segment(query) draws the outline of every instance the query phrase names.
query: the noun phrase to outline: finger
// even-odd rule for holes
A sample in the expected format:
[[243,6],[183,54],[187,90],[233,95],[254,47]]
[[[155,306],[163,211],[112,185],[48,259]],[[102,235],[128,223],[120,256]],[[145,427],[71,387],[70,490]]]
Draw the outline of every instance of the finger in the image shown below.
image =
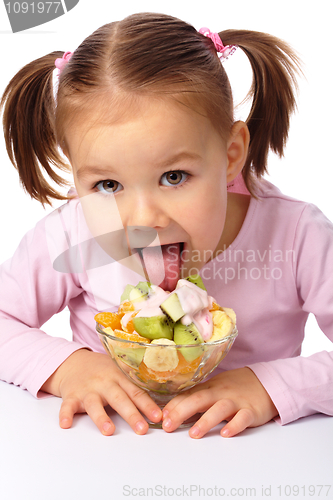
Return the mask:
[[125,391],[129,396],[137,408],[149,419],[154,422],[159,422],[162,418],[162,412],[158,405],[155,403],[145,390],[141,389],[129,381],[126,380],[122,386]]
[[183,392],[176,396],[170,401],[166,405],[163,410],[163,419],[166,418],[169,413],[180,403],[186,399],[193,394],[205,390],[204,383],[200,383],[194,387]]
[[255,415],[253,411],[249,408],[245,408],[239,410],[231,420],[222,428],[221,433],[221,437],[230,437],[234,436],[238,434],[247,428],[253,426],[255,419]]
[[173,411],[175,407],[190,395],[186,394],[178,394],[178,396],[176,396],[167,403],[163,409],[163,418],[164,418],[172,411]]
[[81,401],[75,398],[70,398],[63,400],[59,413],[59,423],[60,427],[66,429],[72,427],[73,418],[75,414],[83,411]]
[[235,412],[235,405],[232,400],[225,399],[217,401],[214,405],[210,407],[189,431],[190,437],[198,439],[202,437],[213,428],[221,422],[226,419]]
[[89,394],[83,399],[84,407],[86,412],[97,427],[103,435],[108,436],[112,435],[114,433],[115,429],[114,423],[112,421],[105,411],[103,402],[101,398],[98,394]]
[[201,413],[207,410],[213,403],[211,400],[212,395],[209,391],[201,391],[192,394],[186,398],[182,399],[173,409],[169,411],[166,417],[164,412],[163,429],[167,431],[167,432],[171,432],[176,429],[185,421],[189,418],[197,413]]
[[165,419],[169,414],[169,413],[173,411],[175,407],[185,399],[189,397],[190,394],[187,390],[186,393],[183,394],[183,393],[176,396],[171,400],[167,403],[163,409],[163,419]]
[[117,386],[114,390],[111,396],[106,396],[107,401],[112,408],[131,426],[135,433],[141,435],[146,433],[149,427],[147,422],[141,414],[135,405],[121,387]]
[[145,391],[138,390],[134,390],[134,393],[131,394],[131,398],[134,403],[139,410],[149,419],[154,422],[160,422],[162,418],[162,411],[159,407],[151,398]]

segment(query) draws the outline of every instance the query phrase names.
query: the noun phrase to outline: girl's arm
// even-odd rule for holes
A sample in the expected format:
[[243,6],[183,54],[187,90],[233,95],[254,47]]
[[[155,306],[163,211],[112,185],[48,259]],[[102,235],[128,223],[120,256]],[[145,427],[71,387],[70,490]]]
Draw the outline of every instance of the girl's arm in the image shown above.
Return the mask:
[[[205,412],[195,427],[190,430],[191,437],[201,437],[213,427],[224,420],[230,421],[221,431],[222,436],[233,436],[246,428],[261,425],[273,418],[279,423],[284,424],[315,413],[322,413],[333,416],[333,352],[323,351],[308,357],[298,356],[291,358],[258,362],[247,367],[228,371],[215,376],[206,382],[177,397],[168,404],[164,413],[164,430],[171,431],[175,429],[185,420],[197,412]],[[295,235],[295,250],[294,279],[301,310],[314,314],[320,327],[330,340],[333,341],[333,225],[315,206],[307,205],[299,220]]]
[[[302,356],[291,358],[259,363],[250,366],[272,398],[279,411],[278,423],[284,424],[314,413],[322,413],[333,416],[333,352],[322,351],[307,357]],[[295,253],[296,257],[294,265],[295,284],[302,310],[314,314],[319,326],[328,338],[333,342],[333,225],[315,205],[308,204],[305,209],[299,222],[295,236]]]
[[333,351],[329,352],[323,351],[307,357],[298,356],[300,357],[272,361],[265,363],[258,363],[249,367],[256,375],[263,385],[278,409],[279,415],[275,420],[282,424],[286,424],[299,418],[311,415],[315,413],[321,413],[333,416]]
[[45,218],[25,235],[13,257],[0,266],[0,359],[0,378],[5,381],[22,387],[35,396],[42,396],[39,392],[42,385],[62,362],[75,351],[85,346],[75,342],[69,342],[62,338],[50,337],[41,330],[41,326],[51,317],[66,307],[70,300],[78,296],[82,291],[71,274],[59,273],[55,272],[51,264],[45,236]]
[[[80,298],[87,292],[80,286],[78,277],[70,273],[54,271],[50,257],[50,245],[45,234],[45,226],[46,218],[24,237],[12,259],[0,266],[0,379],[20,386],[39,398],[44,393],[39,390],[61,397],[63,401],[59,415],[61,428],[71,427],[75,413],[87,412],[101,432],[106,435],[112,435],[115,426],[103,407],[108,404],[126,420],[136,433],[144,434],[149,426],[140,411],[153,421],[160,421],[161,413],[158,407],[143,390],[139,389],[122,374],[108,355],[93,351],[95,331],[91,331],[91,342],[71,342],[64,339],[51,337],[45,334],[40,328],[48,319],[68,305],[73,313],[81,319],[82,328],[87,328],[83,320],[94,316],[93,307],[89,308]],[[64,238],[64,232],[53,233],[53,240],[59,243],[59,238]],[[76,221],[72,217],[71,224]]]

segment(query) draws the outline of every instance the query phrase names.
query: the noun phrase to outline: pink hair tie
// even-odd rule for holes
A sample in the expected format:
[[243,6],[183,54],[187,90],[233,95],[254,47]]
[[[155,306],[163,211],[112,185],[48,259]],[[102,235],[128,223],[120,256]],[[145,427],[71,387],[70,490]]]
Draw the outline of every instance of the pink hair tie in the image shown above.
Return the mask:
[[55,65],[57,69],[58,67],[58,75],[59,77],[61,73],[64,68],[72,56],[73,53],[68,51],[63,54],[62,58],[57,58],[55,61]]
[[208,28],[204,27],[199,30],[199,34],[200,33],[209,38],[213,41],[216,50],[218,54],[218,57],[223,61],[225,60],[234,53],[237,47],[238,46],[232,45],[230,45],[224,46],[221,39],[218,34],[219,33],[212,33]]

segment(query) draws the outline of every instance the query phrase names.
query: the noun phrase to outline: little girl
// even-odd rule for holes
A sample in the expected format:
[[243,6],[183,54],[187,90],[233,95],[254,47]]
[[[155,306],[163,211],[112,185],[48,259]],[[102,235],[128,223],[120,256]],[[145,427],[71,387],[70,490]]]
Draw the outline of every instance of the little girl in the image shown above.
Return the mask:
[[[125,419],[137,434],[147,433],[148,425],[143,415],[157,423],[163,418],[163,430],[170,432],[198,411],[204,414],[190,430],[190,437],[199,438],[225,419],[229,422],[221,429],[221,436],[234,436],[246,428],[259,426],[273,419],[284,424],[317,412],[333,415],[333,353],[321,352],[304,359],[300,354],[308,314],[313,311],[323,332],[333,341],[333,226],[315,206],[287,197],[262,177],[266,170],[269,149],[282,156],[288,133],[290,116],[295,107],[294,86],[299,62],[288,45],[271,36],[257,32],[229,30],[215,34],[205,28],[199,31],[178,19],[158,14],[140,14],[103,26],[90,36],[72,53],[54,52],[28,64],[10,82],[1,101],[8,155],[18,170],[22,184],[31,197],[49,205],[52,199],[68,199],[65,204],[38,223],[23,239],[12,259],[0,267],[0,379],[23,387],[39,398],[51,393],[63,399],[59,416],[61,428],[71,427],[75,413],[86,412],[105,436],[113,434],[115,426],[103,407],[109,405]],[[104,352],[95,332],[94,314],[117,307],[125,284],[141,281],[143,263],[153,281],[172,291],[179,277],[200,272],[209,293],[219,303],[236,311],[239,334],[230,353],[209,380],[174,398],[162,412],[144,391],[131,384]],[[252,105],[247,122],[234,121],[231,87],[222,64],[237,48],[245,52],[253,68]],[[50,317],[66,307],[70,310],[73,341],[47,336],[40,328]],[[67,170],[66,157],[71,167],[75,185],[66,198],[59,194],[53,185],[65,185],[58,169]],[[56,65],[59,74],[54,89],[53,74]],[[137,261],[130,252],[143,256]]]

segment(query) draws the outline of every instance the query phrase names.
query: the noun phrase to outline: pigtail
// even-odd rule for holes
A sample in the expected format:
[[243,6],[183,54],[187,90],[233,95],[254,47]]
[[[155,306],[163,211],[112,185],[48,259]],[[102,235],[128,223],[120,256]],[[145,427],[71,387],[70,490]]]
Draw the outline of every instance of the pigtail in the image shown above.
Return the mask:
[[282,157],[288,136],[290,121],[290,117],[296,106],[295,94],[297,90],[296,75],[301,72],[299,59],[288,44],[277,38],[264,33],[242,30],[227,30],[219,33],[224,45],[236,45],[244,51],[250,62],[253,72],[253,81],[248,97],[252,99],[251,111],[247,119],[247,123],[250,133],[250,142],[248,158],[243,170],[243,177],[250,191],[253,183],[253,172],[259,178],[267,171],[266,165],[269,149]]
[[60,186],[64,186],[68,184],[52,167],[56,167],[68,172],[69,168],[62,159],[58,150],[54,125],[55,119],[55,106],[52,81],[55,59],[62,57],[63,53],[57,51],[40,58],[23,67],[12,79],[6,88],[1,100],[0,107],[4,109],[3,114],[3,124],[6,146],[10,160],[18,171],[22,185],[29,195],[43,204],[51,204],[50,198],[62,200],[67,198],[54,189],[47,181],[44,176],[45,172],[50,179]]

